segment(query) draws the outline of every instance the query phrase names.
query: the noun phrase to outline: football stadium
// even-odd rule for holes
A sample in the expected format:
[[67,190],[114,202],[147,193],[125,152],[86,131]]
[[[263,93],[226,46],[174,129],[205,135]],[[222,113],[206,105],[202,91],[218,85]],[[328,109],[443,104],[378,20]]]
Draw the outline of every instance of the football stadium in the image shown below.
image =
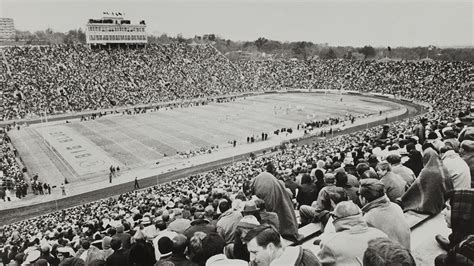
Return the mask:
[[0,265],[351,265],[474,265],[474,181],[473,62],[470,57],[446,60],[433,51],[449,53],[437,47],[426,47],[426,58],[409,59],[402,48],[380,48],[370,56],[362,47],[341,57],[327,58],[326,49],[315,57],[297,58],[297,49],[289,49],[295,57],[263,52],[263,45],[256,50],[225,52],[214,35],[185,39],[181,37],[161,43],[147,33],[150,24],[128,20],[122,12],[103,12],[102,18],[87,19],[82,43],[70,33],[58,45],[22,36],[14,27],[13,19],[0,19],[0,54],[0,130],[2,158],[0,162]]

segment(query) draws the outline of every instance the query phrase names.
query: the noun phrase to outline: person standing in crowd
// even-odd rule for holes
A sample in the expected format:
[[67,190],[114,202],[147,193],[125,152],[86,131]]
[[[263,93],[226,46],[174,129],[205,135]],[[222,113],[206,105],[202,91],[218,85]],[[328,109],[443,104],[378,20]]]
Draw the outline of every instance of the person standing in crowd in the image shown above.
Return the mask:
[[139,189],[140,187],[138,182],[138,178],[136,177],[135,176],[134,183],[134,189]]
[[265,200],[266,210],[277,213],[279,220],[281,230],[281,234],[284,238],[288,238],[290,240],[298,240],[298,225],[292,201],[283,184],[278,181],[273,175],[267,172],[263,172],[252,180],[251,187],[254,194],[259,198]]
[[411,230],[404,216],[403,211],[398,205],[389,200],[385,193],[385,186],[381,181],[374,179],[362,179],[360,185],[359,192],[360,202],[363,204],[362,211],[367,222],[368,226],[376,228],[387,234],[388,238],[396,241],[402,245],[407,249],[410,250],[410,238]]
[[413,135],[417,137],[418,139],[419,144],[424,144],[424,143],[426,139],[426,130],[427,122],[428,122],[427,118],[423,117],[422,119],[421,117],[419,124],[413,128]]

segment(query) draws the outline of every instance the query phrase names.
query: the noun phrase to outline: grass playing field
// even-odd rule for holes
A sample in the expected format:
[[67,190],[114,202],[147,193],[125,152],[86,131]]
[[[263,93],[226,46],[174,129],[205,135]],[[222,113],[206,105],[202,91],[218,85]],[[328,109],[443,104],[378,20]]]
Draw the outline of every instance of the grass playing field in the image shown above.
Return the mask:
[[83,122],[74,121],[70,123],[56,122],[35,125],[12,131],[10,135],[30,173],[38,173],[40,179],[54,185],[58,185],[66,178],[71,182],[82,182],[99,177],[104,178],[108,173],[110,165],[118,166],[124,171],[143,168],[167,160],[171,160],[180,152],[219,145],[221,150],[231,146],[227,141],[236,140],[238,145],[246,145],[246,138],[253,135],[258,138],[262,132],[268,133],[269,139],[274,138],[273,130],[292,127],[296,131],[297,124],[305,121],[325,119],[331,117],[341,117],[347,114],[356,116],[366,114],[377,114],[381,111],[385,112],[401,108],[401,105],[388,101],[360,96],[307,93],[286,94],[267,94],[237,99],[231,102],[219,104],[213,103],[203,106],[165,110],[136,115],[113,115]]

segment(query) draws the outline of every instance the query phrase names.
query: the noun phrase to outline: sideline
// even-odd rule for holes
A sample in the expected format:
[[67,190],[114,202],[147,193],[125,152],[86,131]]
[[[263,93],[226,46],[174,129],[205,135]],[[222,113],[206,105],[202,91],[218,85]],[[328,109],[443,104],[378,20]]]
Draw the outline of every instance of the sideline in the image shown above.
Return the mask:
[[[132,191],[133,187],[134,181],[130,181],[97,190],[79,194],[46,202],[38,203],[20,207],[0,210],[0,225],[8,224],[50,213],[59,210],[65,209]],[[259,156],[268,152],[271,148],[266,147],[241,154],[194,166],[147,177],[139,180],[141,188],[151,187],[155,185],[164,183],[192,175],[209,171],[224,166],[229,165],[237,161],[244,160],[252,153]],[[406,108],[406,112],[401,115],[397,115],[388,118],[387,122],[391,122],[420,114],[427,111],[421,105],[407,101],[375,95],[370,95],[370,97],[379,98],[401,104]],[[334,132],[333,137],[345,134],[349,134],[359,130],[380,125],[385,123],[385,117],[381,119],[371,122],[351,127],[339,132]],[[307,136],[291,141],[300,144],[307,144],[318,140],[318,136]],[[296,91],[287,91],[290,93]]]

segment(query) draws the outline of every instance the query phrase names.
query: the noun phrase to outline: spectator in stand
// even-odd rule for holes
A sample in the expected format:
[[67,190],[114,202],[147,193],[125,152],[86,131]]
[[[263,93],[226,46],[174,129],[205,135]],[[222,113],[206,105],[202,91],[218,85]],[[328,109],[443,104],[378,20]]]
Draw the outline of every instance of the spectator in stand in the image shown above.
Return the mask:
[[329,219],[330,213],[339,202],[348,200],[348,198],[344,188],[335,186],[335,176],[330,173],[326,174],[324,179],[326,186],[320,191],[318,195],[317,200],[312,203],[311,206],[303,205],[300,209],[300,217],[302,225],[305,225],[311,222],[321,222],[324,226]]
[[[364,253],[370,240],[380,237],[386,237],[386,234],[378,229],[368,226],[362,215],[360,208],[351,201],[342,201],[336,205],[332,214],[334,227],[335,227],[336,233],[327,235],[321,241],[320,246],[321,250],[318,254],[318,257],[322,265],[354,265],[362,261]],[[357,243],[357,245],[347,245],[347,243]]]
[[404,181],[402,177],[392,172],[390,164],[386,161],[381,161],[383,162],[378,163],[376,168],[379,178],[384,185],[386,190],[387,197],[393,202],[404,194],[405,190],[407,186],[406,182]]
[[410,236],[411,232],[410,227],[405,219],[402,209],[396,204],[390,201],[386,195],[384,185],[381,181],[374,179],[361,179],[361,185],[359,189],[360,200],[363,206],[362,211],[367,222],[368,226],[376,228],[387,234],[388,238],[396,241],[406,248],[408,250],[410,250]]
[[122,242],[120,239],[116,238],[112,238],[110,245],[111,247],[114,251],[106,260],[106,265],[109,266],[129,266],[128,258],[128,254],[126,250],[122,249],[121,244],[122,246]]
[[224,250],[225,242],[219,234],[215,233],[209,233],[202,241],[202,246],[204,253],[203,260],[205,260],[205,265],[208,266],[213,266],[213,265],[217,266],[221,265],[238,266],[247,266],[248,264],[246,261],[237,259],[230,259],[226,257],[223,252]]
[[367,249],[364,253],[363,262],[364,266],[394,265],[415,266],[416,262],[410,252],[410,250],[399,243],[393,240],[385,238],[377,238],[369,241]]
[[388,156],[387,155],[386,161],[390,164],[391,170],[393,173],[398,175],[403,178],[403,179],[407,184],[408,187],[413,183],[416,178],[416,177],[412,170],[405,166],[401,164],[401,156],[397,154],[392,154]]
[[236,209],[232,208],[231,203],[227,199],[223,199],[219,204],[219,209],[221,213],[216,225],[217,231],[225,241],[227,245],[231,243],[235,240],[234,239],[235,230],[238,223],[243,217],[240,211]]
[[130,265],[134,266],[150,266],[154,265],[156,261],[152,244],[146,242],[144,234],[140,228],[133,237],[134,242],[129,252],[128,261]]
[[81,243],[81,247],[76,254],[76,257],[82,259],[87,265],[91,263],[92,261],[96,260],[100,260],[104,259],[104,255],[102,251],[97,248],[97,247],[93,246],[89,240],[82,240]]
[[413,130],[413,132],[414,136],[418,137],[418,141],[420,144],[424,144],[426,137],[426,129],[427,123],[428,121],[426,117],[422,117],[424,118],[421,118],[419,123]]
[[127,250],[131,248],[131,237],[129,233],[125,232],[124,231],[124,226],[121,224],[116,227],[116,234],[115,234],[111,237],[116,238],[117,238],[121,240],[121,248]]
[[298,191],[296,198],[297,201],[299,206],[306,205],[311,205],[311,203],[317,199],[317,189],[316,184],[313,183],[309,174],[304,174],[302,177],[301,181],[301,185]]
[[[474,173],[474,132],[465,135],[465,139],[461,142],[461,154],[462,158],[468,165],[470,169],[471,181],[471,188],[474,188],[474,177],[473,179]],[[472,132],[471,130],[469,131],[466,130],[466,132]]]
[[278,230],[280,230],[280,225],[278,215],[274,212],[270,212],[266,210],[265,201],[261,199],[255,199],[255,203],[258,209],[259,209],[259,213],[261,220],[260,224],[265,224],[263,223],[269,224],[273,226]]
[[470,265],[474,264],[474,227],[472,226],[474,223],[474,189],[465,189],[461,190],[454,190],[449,193],[449,203],[443,211],[447,225],[452,231],[448,241],[440,235],[436,235],[436,240],[443,249],[447,251],[447,254],[442,254],[437,257],[436,256],[435,265]]
[[422,155],[419,151],[415,149],[415,145],[413,144],[408,144],[406,148],[408,153],[409,153],[409,158],[403,165],[407,167],[413,171],[416,177],[417,176],[418,177],[423,167]]
[[275,265],[292,265],[299,266],[320,265],[319,261],[312,251],[304,249],[300,246],[283,246],[281,242],[281,237],[278,231],[270,225],[261,225],[249,231],[245,237],[244,240],[248,243],[247,246],[250,253],[250,265],[260,266]]
[[159,248],[159,242],[161,238],[166,237],[170,239],[171,239],[178,235],[176,232],[168,230],[167,227],[166,222],[162,221],[162,217],[159,217],[155,223],[156,227],[159,231],[156,237],[151,241],[153,245],[154,250],[155,258],[157,261],[161,259],[162,254],[160,249]]
[[215,226],[210,225],[208,221],[204,218],[204,212],[198,211],[194,213],[194,219],[191,223],[191,227],[188,228],[183,234],[189,239],[193,236],[195,232],[203,232],[207,234],[214,232],[218,232]]
[[180,266],[186,266],[191,265],[190,261],[186,258],[186,256],[185,252],[188,244],[188,240],[184,235],[180,234],[179,234],[172,239],[172,255],[164,259],[160,259],[161,262],[156,263],[158,264],[161,263],[166,266],[166,262],[174,263],[171,265]]
[[347,196],[347,198],[356,204],[360,207],[362,207],[359,198],[357,194],[359,188],[351,186],[348,183],[348,177],[347,173],[343,171],[340,171],[335,174],[335,183],[336,187],[340,187],[343,188]]
[[277,213],[279,220],[281,230],[281,234],[284,238],[288,238],[290,240],[298,240],[298,225],[295,214],[293,204],[288,194],[285,189],[283,184],[278,181],[273,175],[267,172],[263,172],[253,179],[251,187],[255,195],[259,198],[265,201],[266,210]]
[[471,175],[469,167],[465,161],[449,146],[445,146],[440,149],[440,153],[443,164],[445,166],[450,178],[452,181],[454,189],[466,189],[471,188]]
[[401,205],[404,211],[414,210],[412,211],[428,214],[438,214],[442,209],[446,201],[446,192],[452,190],[453,186],[448,172],[442,163],[441,159],[434,149],[428,148],[424,151],[423,158],[423,165],[424,167],[419,176],[401,198]]

